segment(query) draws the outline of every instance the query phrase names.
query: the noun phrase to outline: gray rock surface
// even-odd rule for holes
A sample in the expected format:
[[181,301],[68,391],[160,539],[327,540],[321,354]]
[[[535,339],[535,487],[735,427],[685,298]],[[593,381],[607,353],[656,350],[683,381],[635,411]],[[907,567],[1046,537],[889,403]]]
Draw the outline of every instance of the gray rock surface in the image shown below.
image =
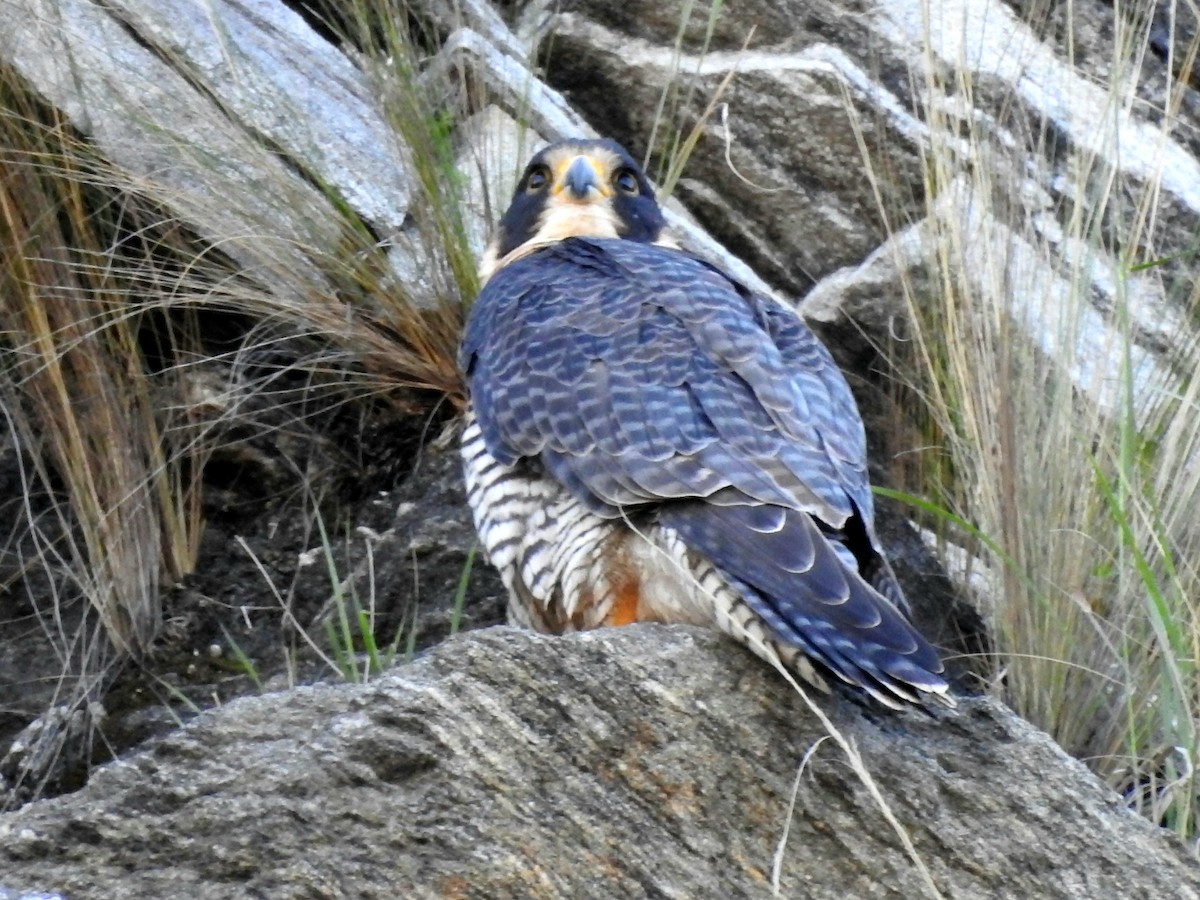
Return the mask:
[[[0,871],[9,889],[57,890],[72,898],[364,897],[760,897],[770,895],[774,855],[785,837],[779,884],[782,897],[914,898],[926,892],[918,870],[840,749],[779,675],[718,634],[686,627],[637,626],[559,639],[501,627],[461,636],[365,685],[316,686],[235,701],[124,761],[105,766],[81,792],[0,816]],[[1085,770],[1044,736],[989,699],[967,700],[956,714],[879,714],[836,697],[818,701],[861,757],[944,897],[1147,898],[1200,896],[1200,869],[1171,837],[1130,813]]]
[[[243,71],[246,56],[216,39],[203,50],[184,37],[190,25],[206,23],[228,35],[221,9],[177,11],[171,19],[180,31],[175,48],[163,46],[148,31],[140,33],[133,10],[75,0],[8,0],[0,5],[0,56],[119,166],[137,189],[171,199],[171,208],[200,234],[219,243],[228,253],[265,281],[291,283],[290,269],[297,268],[309,282],[320,279],[314,267],[293,245],[331,250],[339,239],[334,206],[312,185],[262,139],[268,136],[313,153],[315,142],[307,119],[293,116],[294,106],[274,107],[275,126],[263,132],[238,118],[236,100],[227,111],[213,101],[230,82],[254,84],[260,101],[269,94],[279,98],[283,86],[261,84],[262,64]],[[259,4],[261,16],[240,20],[246,28],[234,44],[242,48],[275,40],[282,56],[295,32],[295,16],[279,4]],[[310,81],[309,108],[344,109],[347,87],[326,71],[327,78]],[[337,125],[348,138],[360,130],[383,134],[382,121],[363,124],[348,110]],[[334,67],[347,61],[328,45],[323,61]],[[330,97],[320,86],[333,81],[342,97]],[[314,62],[315,46],[307,56],[311,69],[321,69]],[[199,57],[208,55],[211,64],[200,65]]]
[[[909,0],[849,4],[816,0],[752,0],[717,18],[705,53],[706,12],[696,5],[681,53],[676,48],[682,4],[566,0],[553,20],[546,77],[573,105],[639,153],[679,129],[687,133],[728,75],[727,116],[710,118],[676,192],[703,224],[777,289],[805,299],[801,309],[827,322],[851,320],[876,346],[888,340],[892,323],[908,315],[901,283],[919,285],[947,251],[966,291],[1009,315],[1047,355],[1072,360],[1067,373],[1084,396],[1109,409],[1118,400],[1111,373],[1122,366],[1112,310],[1127,304],[1135,346],[1130,354],[1136,392],[1175,382],[1168,348],[1187,325],[1194,284],[1194,236],[1200,227],[1200,91],[1170,79],[1165,58],[1117,62],[1129,54],[1114,49],[1113,8],[1100,0],[1069,4],[1036,30],[1005,4]],[[1112,178],[1131,199],[1095,212],[1115,251],[1082,241],[1072,218],[1089,207],[1089,181]],[[1077,299],[1082,287],[1089,304],[1074,335],[1053,326]],[[1110,78],[1137,97],[1112,108]],[[661,97],[687,98],[657,123]],[[1157,226],[1142,229],[1137,218],[1149,209]],[[1137,272],[1128,267],[1153,260],[1157,263]]]

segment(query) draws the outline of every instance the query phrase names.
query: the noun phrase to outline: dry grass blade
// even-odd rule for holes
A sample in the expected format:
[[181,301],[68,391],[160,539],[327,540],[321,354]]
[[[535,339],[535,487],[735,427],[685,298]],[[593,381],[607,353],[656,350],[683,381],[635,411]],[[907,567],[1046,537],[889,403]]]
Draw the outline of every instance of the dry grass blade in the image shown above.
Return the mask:
[[[1151,26],[1144,15],[1119,18],[1112,49],[1116,64],[1092,145],[1063,148],[1056,124],[1014,104],[995,122],[960,118],[945,96],[973,105],[971,72],[948,73],[930,34],[926,66],[915,78],[928,87],[931,144],[924,158],[929,214],[916,232],[930,252],[928,269],[904,283],[915,331],[899,368],[929,411],[927,444],[942,450],[916,493],[936,498],[945,512],[933,522],[996,573],[989,612],[1002,653],[1005,700],[1155,817],[1186,835],[1196,834],[1197,638],[1200,628],[1199,532],[1194,516],[1200,437],[1195,424],[1199,340],[1195,328],[1194,237],[1157,226],[1164,207],[1164,162],[1138,170],[1121,167],[1132,136],[1129,82],[1149,48]],[[1178,326],[1168,360],[1154,358],[1138,320],[1153,303]],[[1051,21],[1051,5],[1036,2],[1025,9],[1030,22]],[[1164,154],[1173,124],[1166,115],[1155,148]],[[1178,110],[1183,85],[1170,88],[1163,106]],[[1016,155],[997,135],[1023,138]],[[1171,283],[1192,294],[1172,296]],[[974,536],[952,524],[970,522]]]
[[86,174],[71,153],[71,139],[58,121],[42,126],[28,107],[24,115],[10,104],[0,123],[5,152],[0,158],[0,253],[3,265],[3,330],[10,362],[3,369],[3,390],[16,433],[38,467],[43,487],[60,483],[66,532],[78,537],[53,551],[70,562],[70,569],[115,645],[127,653],[141,653],[153,639],[159,623],[158,591],[162,578],[177,579],[192,566],[199,533],[197,496],[179,460],[167,461],[161,414],[137,344],[137,320],[128,291],[107,265],[84,193]]
[[[221,118],[223,144],[243,150],[235,159],[210,152],[203,133],[181,127],[179,114],[148,102],[135,113],[160,154],[190,173],[186,191],[169,178],[170,164],[140,174],[106,161],[58,115],[36,102],[16,73],[5,71],[0,79],[0,249],[4,264],[0,335],[5,351],[0,380],[9,425],[34,473],[30,488],[51,505],[50,513],[28,512],[38,559],[21,559],[15,571],[47,566],[89,602],[119,653],[139,655],[155,640],[163,585],[178,580],[194,566],[201,529],[201,484],[206,459],[224,435],[283,428],[315,434],[322,414],[343,404],[389,402],[398,417],[427,416],[444,402],[463,403],[464,391],[456,360],[464,303],[476,291],[474,261],[463,226],[453,154],[458,101],[419,80],[423,35],[410,33],[408,18],[382,3],[364,1],[338,8],[338,24],[365,52],[356,62],[376,77],[371,99],[397,135],[411,183],[411,204],[401,233],[384,232],[359,216],[338,186],[326,184],[298,158],[289,172],[255,134],[243,134],[233,111]],[[74,625],[62,616],[66,593],[45,598],[44,621],[58,624],[64,646]],[[217,235],[204,226],[225,221],[224,207],[239,209],[245,228]],[[293,215],[286,228],[264,219],[262,236],[251,233],[255,209]],[[185,49],[162,47],[167,72],[191,72]],[[233,325],[214,337],[203,330],[216,318]],[[34,515],[50,515],[56,527],[40,528]]]

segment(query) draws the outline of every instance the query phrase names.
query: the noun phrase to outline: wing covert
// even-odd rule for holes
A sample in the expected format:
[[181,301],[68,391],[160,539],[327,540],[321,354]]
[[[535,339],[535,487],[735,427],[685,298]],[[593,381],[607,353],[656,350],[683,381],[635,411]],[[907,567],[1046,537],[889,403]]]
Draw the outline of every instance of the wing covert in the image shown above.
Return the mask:
[[719,503],[765,502],[807,511],[838,528],[854,510],[871,511],[862,427],[849,390],[828,353],[797,316],[744,289],[715,268],[677,251],[622,240],[568,239],[508,265],[494,275],[477,300],[464,339],[462,361],[486,444],[495,457],[508,465],[523,457],[534,457],[600,515],[617,516],[622,508],[669,498],[700,497]]

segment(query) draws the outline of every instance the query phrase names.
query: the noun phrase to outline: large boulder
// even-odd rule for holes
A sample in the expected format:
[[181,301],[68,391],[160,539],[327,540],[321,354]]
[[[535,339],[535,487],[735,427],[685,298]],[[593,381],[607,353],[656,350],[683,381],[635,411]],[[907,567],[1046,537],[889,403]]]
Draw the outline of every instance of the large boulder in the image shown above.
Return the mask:
[[[558,639],[502,627],[461,636],[367,684],[320,685],[232,702],[126,760],[103,767],[82,791],[0,816],[0,871],[8,889],[58,889],[74,900],[90,898],[347,897],[764,897],[776,882],[781,896],[910,898],[938,892],[945,897],[1144,898],[1200,896],[1200,867],[1178,841],[1135,815],[1054,743],[991,699],[967,699],[956,712],[891,714],[860,708],[841,697],[816,700],[839,734],[835,738],[781,676],[717,633],[681,626],[636,626]],[[841,746],[855,748],[871,787]]]

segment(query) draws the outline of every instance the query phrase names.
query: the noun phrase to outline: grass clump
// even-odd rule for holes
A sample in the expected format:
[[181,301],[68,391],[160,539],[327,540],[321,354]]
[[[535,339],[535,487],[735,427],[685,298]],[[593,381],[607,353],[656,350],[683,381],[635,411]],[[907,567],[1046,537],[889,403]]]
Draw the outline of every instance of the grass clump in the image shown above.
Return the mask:
[[[0,451],[19,461],[24,505],[5,541],[4,587],[22,600],[0,617],[11,625],[27,608],[58,656],[62,688],[49,702],[71,704],[100,695],[117,663],[151,658],[162,634],[164,595],[195,568],[204,531],[206,466],[234,442],[248,446],[272,431],[305,442],[347,409],[389,408],[395,431],[422,434],[464,400],[456,358],[465,305],[477,290],[474,257],[462,218],[464,179],[454,167],[466,94],[422,80],[421,63],[434,47],[414,19],[380,1],[337,5],[339,18],[324,23],[344,44],[357,46],[378,113],[395,135],[410,182],[404,234],[382,235],[332,186],[295,159],[265,167],[251,178],[232,175],[225,159],[204,168],[195,135],[173,135],[149,106],[138,113],[168,156],[175,150],[198,181],[185,195],[162,174],[133,174],[111,163],[11,70],[0,71],[0,348],[0,386],[6,438]],[[374,611],[346,595],[322,651],[351,677],[363,677],[387,665],[397,645],[375,642]],[[203,223],[221,221],[225,207],[246,211],[251,190],[262,190],[262,210],[324,210],[319,227],[282,228],[264,218],[262,234],[204,234]],[[312,468],[290,457],[280,464],[296,497],[311,495]],[[238,667],[257,676],[257,662],[234,645]],[[351,645],[365,649],[368,671],[357,668]],[[188,73],[189,63],[164,50],[168,62]],[[321,536],[327,552],[336,536]]]
[[27,536],[34,563],[68,594],[77,593],[89,604],[83,618],[96,620],[119,653],[140,654],[151,644],[159,623],[159,587],[181,577],[194,563],[201,529],[197,475],[202,462],[189,438],[193,426],[188,410],[162,402],[190,340],[186,319],[160,331],[152,359],[143,342],[149,306],[169,271],[191,252],[147,205],[115,191],[106,195],[92,186],[108,172],[58,114],[35,105],[10,78],[0,77],[0,243],[3,306],[0,310],[0,337],[5,349],[0,383],[9,434],[25,467]]
[[[1138,74],[1122,61],[1145,59],[1152,37],[1148,15],[1116,19],[1111,81],[1104,86],[1108,121],[1097,123],[1092,145],[1066,145],[1056,126],[1011,104],[995,129],[1022,136],[1046,168],[1034,175],[1043,199],[1032,202],[1023,149],[1007,157],[982,118],[957,118],[941,103],[926,108],[933,141],[924,159],[930,214],[921,227],[936,256],[929,268],[904,281],[914,328],[900,355],[928,414],[930,453],[916,494],[933,498],[931,519],[945,538],[968,548],[987,578],[987,610],[995,631],[997,680],[1006,701],[1092,767],[1144,814],[1190,838],[1198,834],[1195,775],[1200,688],[1196,666],[1200,636],[1200,529],[1196,522],[1200,350],[1199,291],[1194,283],[1197,237],[1163,228],[1164,166],[1148,173],[1122,167],[1129,105],[1142,106],[1126,87]],[[962,70],[953,82],[933,61],[922,75],[934,95],[970,94],[977,87]],[[1162,100],[1160,134],[1166,140],[1186,86],[1173,83]],[[1170,350],[1159,353],[1151,319],[1167,316]],[[1035,25],[1053,12],[1047,4],[1032,4],[1025,12]]]

